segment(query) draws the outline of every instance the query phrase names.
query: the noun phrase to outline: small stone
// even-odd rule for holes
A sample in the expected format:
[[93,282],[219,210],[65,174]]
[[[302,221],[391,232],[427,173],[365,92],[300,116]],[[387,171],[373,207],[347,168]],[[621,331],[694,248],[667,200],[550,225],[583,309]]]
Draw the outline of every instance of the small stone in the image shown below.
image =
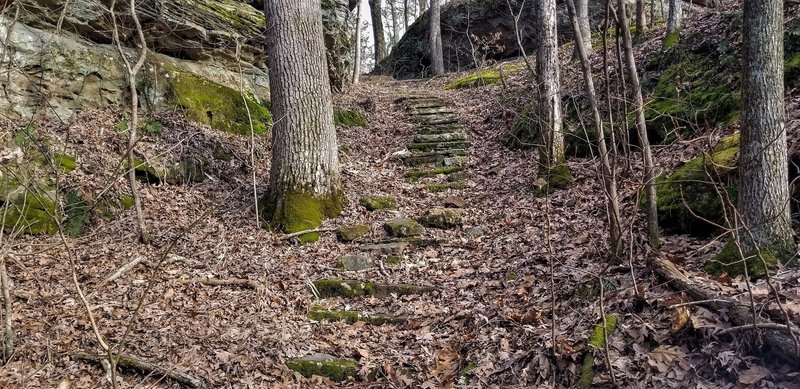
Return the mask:
[[337,231],[337,237],[340,241],[345,242],[351,242],[356,240],[370,233],[371,231],[371,227],[367,225],[356,225],[340,227]]
[[358,271],[367,269],[373,267],[373,260],[365,255],[347,255],[339,258],[336,267],[342,269],[350,271]]
[[459,226],[463,223],[462,218],[461,210],[449,208],[436,208],[426,212],[424,215],[417,219],[418,222],[427,227],[443,229],[450,229]]
[[423,226],[413,219],[401,218],[385,221],[384,228],[389,235],[395,237],[412,237],[421,235],[423,231]]
[[356,361],[351,359],[339,358],[327,354],[317,353],[306,357],[291,359],[286,362],[288,368],[297,372],[307,378],[314,376],[322,376],[338,382],[347,380],[349,378],[356,377],[358,369]]
[[466,202],[463,198],[455,196],[447,196],[443,201],[445,207],[450,208],[463,208],[466,206]]
[[382,254],[397,255],[402,253],[411,245],[407,242],[390,242],[388,243],[382,243],[370,245],[361,246],[361,251],[373,251]]
[[367,210],[371,211],[388,209],[392,209],[396,208],[396,200],[394,197],[386,196],[366,196],[359,199],[359,204],[367,209]]

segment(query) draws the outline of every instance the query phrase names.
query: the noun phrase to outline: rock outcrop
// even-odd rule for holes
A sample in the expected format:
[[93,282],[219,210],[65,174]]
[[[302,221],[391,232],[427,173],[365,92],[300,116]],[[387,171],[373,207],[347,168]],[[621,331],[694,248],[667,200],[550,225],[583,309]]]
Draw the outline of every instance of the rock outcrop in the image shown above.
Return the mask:
[[[246,2],[235,0],[138,0],[136,9],[149,48],[148,60],[136,80],[143,94],[143,109],[185,108],[192,119],[239,133],[249,131],[249,122],[245,127],[246,107],[256,114],[256,130],[263,133],[271,120],[267,111],[269,92],[264,46],[267,38],[263,12]],[[0,113],[12,117],[27,117],[44,114],[66,118],[77,110],[124,105],[128,97],[127,76],[111,37],[114,26],[107,7],[111,5],[111,0],[78,0],[70,1],[18,0],[6,7],[19,6],[19,14],[11,7],[0,21],[0,34],[8,39],[0,43],[0,69],[7,71],[2,84],[6,96],[0,100]],[[323,0],[323,19],[333,89],[341,89],[345,78],[350,41],[345,20],[349,11],[347,0]],[[116,2],[119,37],[129,58],[136,58],[138,41],[128,2]],[[241,101],[240,91],[242,83],[247,97],[246,104]],[[188,83],[194,84],[192,88],[183,88]]]
[[[442,9],[442,35],[445,67],[448,72],[469,69],[488,61],[521,56],[515,33],[514,18],[507,1],[457,0],[444,5]],[[430,64],[427,51],[428,21],[426,12],[411,26],[389,56],[380,62],[377,72],[390,75],[400,79],[416,78],[424,75]],[[520,38],[527,53],[533,55],[535,48],[535,38],[533,34],[533,1],[510,0],[515,13],[519,13],[521,4],[525,4],[520,15]],[[559,1],[558,16],[559,39],[563,42],[572,39],[572,32],[564,3]],[[590,13],[594,26],[598,25],[605,2],[590,0]]]

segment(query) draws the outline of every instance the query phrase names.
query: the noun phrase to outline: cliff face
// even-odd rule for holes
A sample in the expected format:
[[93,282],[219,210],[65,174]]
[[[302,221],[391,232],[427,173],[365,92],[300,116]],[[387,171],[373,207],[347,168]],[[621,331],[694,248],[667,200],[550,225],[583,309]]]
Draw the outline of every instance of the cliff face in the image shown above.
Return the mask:
[[[19,0],[9,4],[4,17],[0,18],[0,35],[9,37],[8,42],[0,42],[0,51],[6,54],[0,59],[0,67],[9,74],[2,84],[6,94],[0,101],[0,113],[9,116],[25,116],[43,114],[67,117],[77,110],[125,104],[126,95],[126,73],[111,39],[114,26],[110,13],[111,0]],[[177,100],[187,101],[175,95],[175,74],[187,75],[190,79],[239,93],[240,83],[254,101],[267,105],[269,89],[264,46],[266,40],[264,12],[249,3],[236,0],[137,0],[136,9],[149,49],[148,59],[137,80],[145,95],[145,108],[174,108]],[[347,55],[351,47],[345,20],[348,12],[348,0],[322,0],[325,33],[332,87],[336,90],[341,89],[348,64]],[[128,1],[116,1],[119,37],[129,58],[136,58],[138,41]]]
[[[510,5],[505,1],[471,0],[456,0],[442,7],[442,36],[445,67],[447,71],[459,71],[479,66],[487,60],[498,60],[517,57],[521,55],[515,32],[514,14],[519,14],[519,27],[522,44],[528,54],[533,55],[535,48],[535,38],[533,34],[533,1],[510,0]],[[428,23],[427,12],[412,25],[389,56],[380,63],[377,72],[403,79],[422,77],[430,65],[427,49]],[[558,13],[559,40],[563,42],[572,39],[572,32],[565,5],[559,2]],[[595,28],[601,21],[604,1],[590,0],[590,14]]]

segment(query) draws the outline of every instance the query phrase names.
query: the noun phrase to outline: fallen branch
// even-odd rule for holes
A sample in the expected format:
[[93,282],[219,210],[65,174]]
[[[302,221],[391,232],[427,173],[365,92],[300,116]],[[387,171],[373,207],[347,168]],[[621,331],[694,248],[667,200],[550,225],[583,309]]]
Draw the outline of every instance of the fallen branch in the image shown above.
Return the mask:
[[99,288],[121,277],[125,273],[144,261],[144,256],[140,256],[135,258],[131,261],[117,269],[117,270],[104,279],[96,288],[100,289]]
[[753,323],[753,315],[749,306],[740,302],[721,296],[719,292],[710,290],[702,283],[689,278],[670,261],[662,255],[653,255],[649,261],[652,268],[657,274],[668,282],[674,289],[686,292],[695,299],[707,301],[703,305],[716,310],[725,309],[733,325],[743,328],[758,328],[762,331],[761,336],[767,346],[778,356],[790,362],[800,361],[800,350],[794,346],[794,342],[791,333],[799,331],[797,327],[776,324],[764,319],[759,319],[759,323]]
[[256,290],[261,289],[261,284],[255,281],[247,279],[231,278],[224,279],[206,278],[196,278],[194,279],[190,279],[178,280],[177,283],[184,285],[197,283],[210,286],[235,286],[248,288]]
[[[189,374],[176,371],[173,368],[167,369],[134,356],[126,354],[115,355],[116,361],[116,366],[126,368],[137,370],[148,375],[166,378],[179,383],[190,388],[203,388],[203,381]],[[108,359],[106,356],[86,353],[75,353],[70,355],[76,359],[100,364]]]
[[287,240],[300,236],[311,233],[327,232],[334,231],[331,229],[327,229],[315,228],[317,229],[312,229],[300,231],[288,234],[283,237],[283,240]]

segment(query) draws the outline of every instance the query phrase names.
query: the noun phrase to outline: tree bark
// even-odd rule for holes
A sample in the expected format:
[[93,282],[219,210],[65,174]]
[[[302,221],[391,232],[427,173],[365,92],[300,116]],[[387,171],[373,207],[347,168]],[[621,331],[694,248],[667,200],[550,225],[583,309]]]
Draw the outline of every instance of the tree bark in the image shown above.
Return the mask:
[[[611,257],[616,259],[621,257],[620,244],[621,240],[620,223],[620,215],[616,177],[611,165],[602,120],[599,109],[599,104],[594,85],[589,59],[582,45],[576,45],[579,60],[581,64],[586,90],[590,103],[597,133],[597,140],[600,156],[602,179],[604,185],[605,195],[608,204]],[[578,38],[583,37],[575,5],[573,0],[566,0],[574,33]]]
[[388,0],[389,2],[392,19],[392,29],[391,46],[393,50],[399,40],[400,32],[398,14],[396,4],[396,0]]
[[539,99],[538,114],[543,144],[540,150],[540,177],[546,174],[548,187],[558,188],[567,185],[551,185],[556,183],[554,178],[568,175],[571,182],[571,177],[565,163],[563,124],[561,108],[560,75],[557,34],[556,0],[538,0],[536,6],[534,23],[538,41],[537,50],[536,73]]
[[386,45],[384,31],[382,9],[382,0],[369,0],[369,6],[370,4],[372,22],[374,41],[374,49],[375,63],[377,68],[379,62],[386,57]]
[[636,32],[637,36],[645,32],[646,27],[646,23],[645,8],[644,0],[636,0]]
[[270,36],[266,47],[268,58],[270,89],[273,113],[277,119],[273,128],[270,180],[265,207],[265,218],[272,229],[280,229],[288,233],[315,228],[327,217],[332,217],[340,213],[343,200],[339,171],[337,139],[334,124],[329,77],[327,72],[320,3],[318,0],[270,0],[265,3],[267,26]]
[[645,185],[647,197],[647,222],[650,245],[654,248],[659,246],[657,199],[653,159],[647,131],[644,110],[644,105],[640,81],[633,52],[631,36],[623,0],[617,0],[617,5],[619,29],[622,33],[629,79],[635,96],[635,111],[637,132],[642,150],[645,174]]
[[[580,29],[580,38],[575,40],[578,42],[583,42],[584,51],[587,56],[591,56],[593,51],[591,37],[591,28],[588,7],[589,0],[577,0],[576,5],[577,6],[576,13]],[[574,57],[578,56],[577,50]]]
[[739,209],[744,227],[750,229],[748,233],[741,232],[743,246],[747,251],[756,248],[793,252],[793,247],[789,200],[788,165],[784,99],[784,87],[783,0],[745,0],[744,4],[743,29],[744,46],[743,55],[742,114],[739,164],[740,168]]
[[443,50],[441,32],[441,0],[431,0],[429,16],[429,48],[431,64],[431,71],[434,76],[439,76],[444,74]]
[[404,16],[404,31],[407,31],[410,24],[410,16],[411,12],[410,5],[410,0],[404,0],[403,14]]
[[419,9],[419,13],[420,15],[425,12],[425,11],[428,7],[428,0],[418,0]]
[[665,47],[671,46],[679,40],[679,35],[681,26],[682,10],[682,0],[669,0],[666,36],[664,42]]
[[353,84],[358,84],[360,76],[361,70],[361,36],[362,14],[362,5],[360,0],[356,4],[356,18],[354,42],[355,49],[354,60],[354,65],[352,79]]

